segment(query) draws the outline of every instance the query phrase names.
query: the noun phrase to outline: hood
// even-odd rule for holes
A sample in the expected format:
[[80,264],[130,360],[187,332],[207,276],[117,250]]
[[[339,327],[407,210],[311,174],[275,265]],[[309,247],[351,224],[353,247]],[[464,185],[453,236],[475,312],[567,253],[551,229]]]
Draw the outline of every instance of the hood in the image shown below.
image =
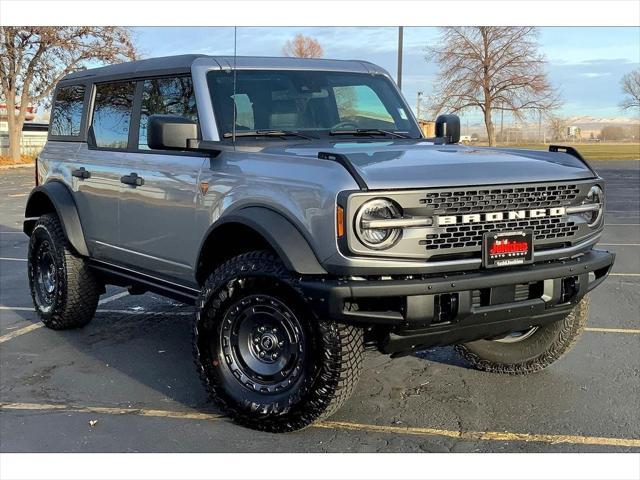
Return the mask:
[[393,189],[524,183],[587,179],[595,177],[594,172],[582,161],[566,153],[529,150],[471,147],[460,145],[435,145],[429,142],[400,140],[395,141],[345,142],[332,142],[322,145],[315,143],[311,145],[301,144],[265,148],[264,153],[316,157],[320,152],[345,154],[370,189]]

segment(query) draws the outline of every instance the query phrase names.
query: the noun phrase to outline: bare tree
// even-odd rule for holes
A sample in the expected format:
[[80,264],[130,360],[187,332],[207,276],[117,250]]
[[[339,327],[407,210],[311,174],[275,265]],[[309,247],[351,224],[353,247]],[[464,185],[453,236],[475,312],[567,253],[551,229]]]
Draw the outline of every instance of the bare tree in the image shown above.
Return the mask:
[[624,128],[620,126],[615,126],[606,126],[602,128],[599,137],[603,141],[617,141],[624,140],[628,136],[628,132],[626,132]]
[[112,63],[135,58],[136,54],[130,31],[120,27],[0,27],[0,96],[6,103],[8,118],[9,142],[9,155],[11,159],[18,160],[20,156],[20,140],[28,105],[36,105],[48,99],[56,83],[68,73],[83,68],[87,61],[95,60]]
[[624,75],[621,81],[622,90],[625,95],[624,99],[619,106],[624,110],[635,108],[640,108],[640,68]]
[[553,141],[562,141],[566,140],[567,134],[567,129],[569,125],[569,121],[565,118],[560,116],[554,115],[549,115],[547,119],[548,127],[552,142]]
[[495,135],[492,114],[494,110],[510,111],[516,119],[521,119],[528,113],[549,110],[559,105],[558,97],[549,84],[544,70],[545,62],[543,56],[538,53],[537,32],[534,27],[443,27],[438,45],[427,47],[427,61],[434,59],[440,66],[439,78],[435,83],[440,86],[433,96],[430,107],[434,114],[447,110],[453,112],[476,107],[482,111],[490,145],[495,145]]
[[324,54],[323,49],[319,42],[314,38],[305,36],[301,34],[297,34],[293,40],[288,40],[285,44],[282,51],[284,55],[288,57],[311,58],[320,58]]

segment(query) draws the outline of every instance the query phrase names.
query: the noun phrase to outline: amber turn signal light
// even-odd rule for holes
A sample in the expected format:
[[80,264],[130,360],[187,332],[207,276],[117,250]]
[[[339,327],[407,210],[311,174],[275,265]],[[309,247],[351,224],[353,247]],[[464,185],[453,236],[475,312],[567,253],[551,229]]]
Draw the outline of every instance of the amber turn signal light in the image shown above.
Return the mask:
[[344,211],[343,207],[339,206],[337,206],[336,215],[337,237],[340,238],[344,236]]

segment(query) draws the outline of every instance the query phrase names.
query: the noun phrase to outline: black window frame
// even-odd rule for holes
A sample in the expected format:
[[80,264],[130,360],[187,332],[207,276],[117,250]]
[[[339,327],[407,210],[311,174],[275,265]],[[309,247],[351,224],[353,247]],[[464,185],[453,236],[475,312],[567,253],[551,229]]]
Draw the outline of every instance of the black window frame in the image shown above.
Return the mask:
[[[89,110],[89,106],[92,94],[92,85],[84,82],[71,82],[67,83],[59,83],[55,88],[52,100],[51,117],[49,123],[47,141],[85,142],[86,139],[86,133],[88,125]],[[51,132],[51,119],[53,116],[55,106],[55,102],[59,92],[62,88],[81,86],[84,87],[84,94],[82,106],[82,111],[79,131],[79,135],[56,135]]]
[[[138,149],[139,132],[141,115],[142,100],[144,89],[144,81],[165,78],[188,77],[194,85],[192,74],[183,72],[162,74],[128,78],[120,78],[106,79],[103,81],[96,81],[90,85],[90,98],[85,131],[88,148],[92,150],[147,154],[175,155],[180,156],[210,156],[210,154],[195,151],[181,150]],[[127,144],[127,148],[120,148],[102,147],[89,143],[89,130],[92,126],[95,101],[96,86],[102,84],[120,82],[135,82],[132,110],[129,128]],[[199,117],[198,115],[198,138],[202,139]],[[198,112],[197,97],[194,90],[196,109],[196,115]]]
[[[382,103],[386,106],[386,100],[390,100],[391,90],[395,90],[397,97],[400,106],[404,107],[407,117],[407,121],[415,127],[415,133],[417,137],[407,137],[407,139],[419,140],[424,138],[422,131],[409,105],[399,89],[394,84],[393,80],[387,75],[376,73],[357,72],[353,71],[329,70],[284,69],[285,71],[302,72],[311,72],[316,71],[347,75],[353,74],[365,77],[373,76],[378,77],[389,83],[390,90],[382,97],[374,91]],[[219,118],[213,97],[210,82],[210,75],[217,75],[227,71],[224,69],[213,69],[206,72],[205,77],[206,81],[207,93],[211,98],[211,104],[216,122],[216,127],[219,139],[218,142],[222,144],[234,145],[233,139],[229,137],[224,138],[223,126]],[[347,142],[360,137],[343,136],[345,137],[338,137],[327,135],[320,135],[320,139],[324,140],[329,139],[336,142]],[[274,69],[263,67],[238,69],[237,72],[265,72],[274,71]],[[236,137],[236,144],[240,140],[247,143],[257,141],[252,137]],[[318,131],[299,130],[303,134],[308,133],[312,135]],[[261,143],[275,141],[279,140],[275,137],[267,140],[260,140]],[[395,112],[389,111],[388,112],[395,122]],[[335,97],[333,100],[335,105]]]
[[136,96],[134,96],[134,110],[132,118],[132,125],[135,125],[135,138],[132,139],[130,130],[129,145],[130,151],[140,153],[169,153],[173,154],[186,152],[192,155],[194,152],[175,150],[149,149],[139,149],[139,142],[140,124],[142,113],[142,102],[144,91],[144,83],[149,80],[169,78],[189,78],[194,89],[194,97],[197,121],[198,139],[202,138],[200,126],[200,118],[198,112],[197,96],[195,94],[195,84],[192,75],[182,73],[178,74],[169,74],[149,76],[137,79],[137,83]]

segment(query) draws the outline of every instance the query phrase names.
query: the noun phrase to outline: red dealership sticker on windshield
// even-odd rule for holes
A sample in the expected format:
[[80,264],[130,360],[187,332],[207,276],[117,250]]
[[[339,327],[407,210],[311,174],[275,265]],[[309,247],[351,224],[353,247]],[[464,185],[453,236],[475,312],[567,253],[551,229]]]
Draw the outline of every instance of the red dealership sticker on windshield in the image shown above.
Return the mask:
[[483,265],[488,268],[527,264],[533,262],[533,233],[529,230],[524,231],[510,232],[492,232],[484,234],[483,245]]

